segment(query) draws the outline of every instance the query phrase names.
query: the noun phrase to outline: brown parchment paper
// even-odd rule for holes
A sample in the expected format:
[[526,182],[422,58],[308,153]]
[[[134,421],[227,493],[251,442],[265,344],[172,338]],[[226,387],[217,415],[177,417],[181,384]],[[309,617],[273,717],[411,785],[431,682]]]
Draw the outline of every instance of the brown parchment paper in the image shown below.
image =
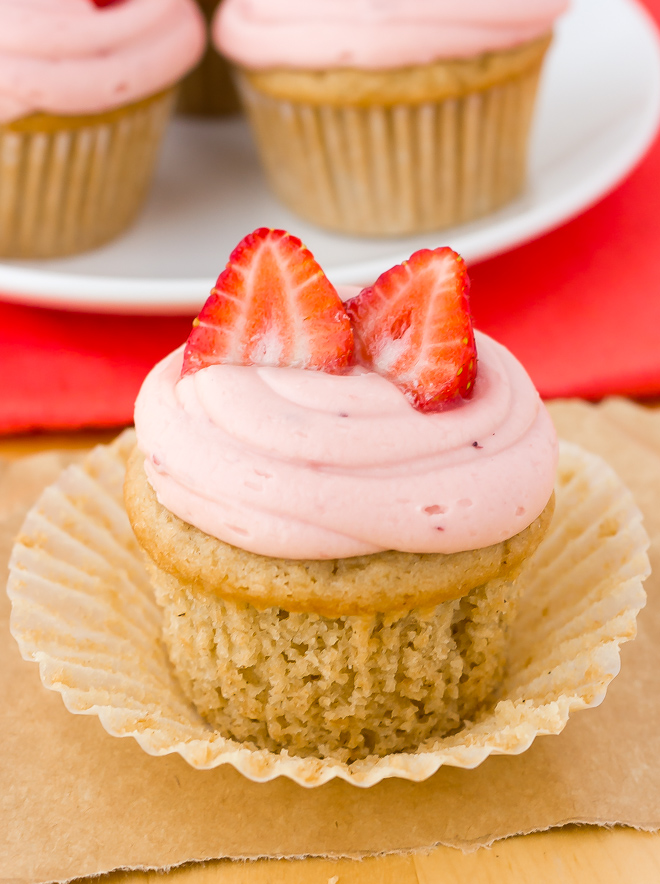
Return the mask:
[[[628,825],[649,830],[660,828],[660,623],[660,413],[647,411],[618,399],[596,407],[577,402],[555,403],[551,409],[561,435],[605,456],[632,489],[644,514],[652,545],[650,554],[655,573],[647,582],[648,606],[640,615],[638,639],[622,648],[622,671],[610,687],[602,707],[576,714],[560,737],[539,737],[530,750],[518,757],[492,757],[474,771],[444,768],[423,784],[391,779],[364,791],[337,780],[310,791],[282,779],[265,784],[253,784],[228,766],[209,771],[192,771],[179,756],[148,757],[134,741],[110,737],[95,718],[68,714],[59,696],[42,689],[36,665],[22,661],[8,629],[9,602],[0,595],[0,879],[13,884],[64,880],[120,868],[166,868],[188,861],[218,857],[251,858],[262,856],[348,856],[427,849],[439,843],[470,849],[503,837],[575,822]],[[55,477],[66,459],[49,453],[0,466],[0,559],[5,569],[13,535],[40,489]]]

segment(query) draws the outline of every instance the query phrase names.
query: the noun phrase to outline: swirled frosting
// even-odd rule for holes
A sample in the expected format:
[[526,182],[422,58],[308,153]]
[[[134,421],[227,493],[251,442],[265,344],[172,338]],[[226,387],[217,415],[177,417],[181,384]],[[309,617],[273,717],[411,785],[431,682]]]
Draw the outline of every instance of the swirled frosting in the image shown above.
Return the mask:
[[6,122],[39,111],[57,114],[81,114],[102,112],[153,94],[174,83],[197,63],[203,52],[206,38],[202,15],[193,0],[126,0],[101,9],[88,0],[0,0],[0,122]]
[[317,70],[338,67],[384,69],[429,63],[439,59],[468,57],[491,51],[510,48],[548,33],[558,15],[567,8],[566,0],[392,0],[279,0],[224,0],[214,19],[213,36],[218,49],[237,63],[249,68],[285,67]]
[[484,547],[511,537],[529,525],[544,509],[552,493],[557,457],[556,435],[549,416],[525,370],[503,346],[478,333],[479,372],[472,398],[438,414],[424,414],[414,410],[396,387],[380,376],[359,367],[344,376],[295,369],[213,365],[181,379],[182,349],[174,352],[152,370],[138,395],[135,412],[138,445],[145,456],[145,471],[160,503],[178,517],[217,538],[257,554],[294,559],[340,558],[391,549],[424,553],[446,553]]

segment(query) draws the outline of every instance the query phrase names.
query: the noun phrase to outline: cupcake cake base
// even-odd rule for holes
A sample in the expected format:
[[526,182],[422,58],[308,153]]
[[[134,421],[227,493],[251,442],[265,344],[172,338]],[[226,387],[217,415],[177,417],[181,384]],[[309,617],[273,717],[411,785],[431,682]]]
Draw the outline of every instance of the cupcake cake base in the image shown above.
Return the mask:
[[330,618],[272,608],[260,611],[248,604],[201,595],[147,562],[157,601],[163,608],[163,636],[180,683],[204,718],[222,735],[255,748],[350,762],[373,755],[383,756],[416,748],[433,736],[442,736],[458,729],[490,695],[503,676],[508,626],[515,610],[519,587],[507,581],[493,581],[472,591],[464,599],[444,603],[430,610],[415,609],[402,616],[381,614]]
[[161,507],[145,475],[143,457],[137,449],[129,461],[125,490],[129,516],[141,546],[149,552],[145,559],[159,605],[163,608],[163,636],[179,681],[196,708],[222,735],[261,749],[332,758],[344,762],[413,749],[427,740],[456,730],[490,699],[503,677],[509,626],[514,617],[522,584],[514,580],[524,561],[537,547],[550,524],[555,500],[551,501],[539,518],[513,539],[484,549],[448,555],[385,552],[345,559],[317,561],[274,559],[250,553],[206,535]]

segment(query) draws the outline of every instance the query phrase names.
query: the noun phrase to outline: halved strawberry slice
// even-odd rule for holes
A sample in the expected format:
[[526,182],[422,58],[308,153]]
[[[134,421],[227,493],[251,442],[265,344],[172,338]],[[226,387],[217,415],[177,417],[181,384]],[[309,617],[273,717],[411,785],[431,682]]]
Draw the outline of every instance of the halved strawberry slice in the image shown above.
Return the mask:
[[353,363],[354,346],[352,329],[340,298],[309,250],[295,237],[282,230],[259,228],[244,238],[233,251],[225,268],[196,320],[185,347],[182,376],[212,364],[223,363],[242,365],[285,366],[341,373]]
[[450,401],[460,397],[468,398],[472,394],[476,375],[477,357],[468,299],[469,281],[463,259],[448,247],[433,250],[423,249],[413,254],[411,258],[383,273],[374,284],[346,303],[345,308],[352,322],[359,361],[396,384],[416,409],[426,412],[440,411]]

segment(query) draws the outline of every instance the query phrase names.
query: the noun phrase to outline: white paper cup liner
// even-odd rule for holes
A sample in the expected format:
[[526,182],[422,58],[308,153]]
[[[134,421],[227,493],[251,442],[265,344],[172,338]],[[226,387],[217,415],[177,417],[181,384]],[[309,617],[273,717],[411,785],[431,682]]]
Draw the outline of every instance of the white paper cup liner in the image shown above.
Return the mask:
[[365,236],[400,236],[441,229],[472,221],[509,203],[524,189],[527,171],[528,140],[543,55],[530,70],[489,87],[454,96],[417,102],[377,102],[363,107],[277,98],[253,86],[248,75],[236,69],[236,79],[271,189],[287,206],[303,218],[330,230]]
[[147,196],[165,129],[176,97],[176,89],[170,88],[158,94],[113,111],[77,117],[40,115],[0,126],[0,256],[17,258],[50,258],[73,254],[95,248],[118,236],[135,220]]
[[134,431],[126,431],[112,445],[96,447],[81,465],[71,466],[44,492],[26,518],[11,556],[8,593],[12,602],[11,630],[25,659],[38,662],[43,686],[59,692],[71,713],[97,714],[104,728],[114,736],[132,736],[151,756],[178,752],[193,768],[206,769],[229,763],[252,781],[267,781],[283,774],[303,786],[317,786],[337,777],[359,786],[370,786],[389,776],[422,781],[445,765],[473,769],[491,754],[517,754],[527,749],[538,734],[559,734],[572,711],[599,705],[620,665],[619,646],[636,635],[636,616],[647,600],[641,583],[651,570],[646,552],[649,542],[632,496],[606,462],[572,444],[562,443],[554,519],[547,536],[520,576],[526,585],[519,616],[513,628],[509,669],[498,702],[479,719],[452,736],[430,741],[415,752],[368,758],[351,764],[248,749],[215,733],[185,698],[173,673],[160,638],[160,618],[138,546],[123,507],[122,487],[126,460],[135,443]]

